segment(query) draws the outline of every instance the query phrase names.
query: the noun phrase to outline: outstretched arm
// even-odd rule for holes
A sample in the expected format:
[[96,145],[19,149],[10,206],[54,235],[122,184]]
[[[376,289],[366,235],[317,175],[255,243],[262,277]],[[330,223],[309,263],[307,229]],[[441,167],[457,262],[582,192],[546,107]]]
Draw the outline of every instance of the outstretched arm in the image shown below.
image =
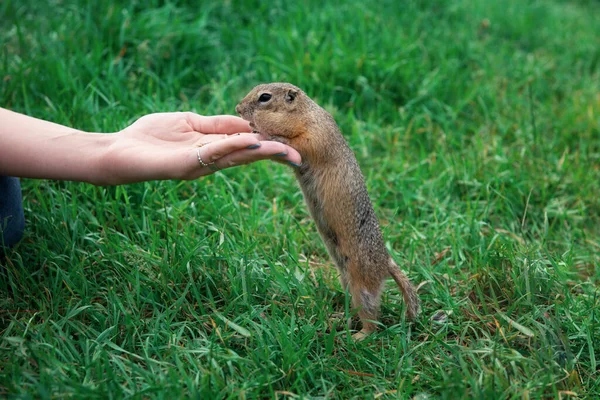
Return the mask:
[[[88,133],[0,108],[0,175],[34,178],[80,181],[101,185],[114,185],[152,180],[171,179],[191,179],[210,174],[215,170],[245,164],[267,158],[298,165],[301,161],[300,155],[293,149],[280,143],[260,140],[260,136],[251,133],[247,122],[235,116],[202,116],[189,112],[161,113],[146,115],[130,126],[114,134]],[[198,153],[205,164],[214,163],[211,167],[202,167],[198,160]]]

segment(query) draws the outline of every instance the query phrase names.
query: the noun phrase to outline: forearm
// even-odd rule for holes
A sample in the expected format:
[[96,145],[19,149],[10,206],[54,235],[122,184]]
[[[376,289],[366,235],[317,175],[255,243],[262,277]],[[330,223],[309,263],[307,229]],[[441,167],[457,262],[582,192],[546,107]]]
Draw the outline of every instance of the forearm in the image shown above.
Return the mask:
[[0,108],[0,175],[34,178],[80,181],[94,183],[102,178],[97,176],[99,172],[98,163],[103,152],[110,145],[112,140],[111,135],[88,133],[31,117]]

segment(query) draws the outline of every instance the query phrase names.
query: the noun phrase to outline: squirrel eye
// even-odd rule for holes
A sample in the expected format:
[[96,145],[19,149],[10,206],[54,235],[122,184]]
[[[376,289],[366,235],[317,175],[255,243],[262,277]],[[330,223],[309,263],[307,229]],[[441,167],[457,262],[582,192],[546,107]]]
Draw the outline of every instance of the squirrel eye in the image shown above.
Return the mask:
[[267,102],[271,99],[272,95],[268,93],[265,93],[261,94],[258,100],[262,103]]

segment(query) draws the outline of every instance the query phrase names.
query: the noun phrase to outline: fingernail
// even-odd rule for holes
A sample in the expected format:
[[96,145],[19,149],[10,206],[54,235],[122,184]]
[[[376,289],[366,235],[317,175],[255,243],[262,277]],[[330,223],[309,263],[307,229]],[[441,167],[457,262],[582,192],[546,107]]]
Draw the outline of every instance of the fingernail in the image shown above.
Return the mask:
[[256,144],[254,144],[247,147],[249,149],[255,149],[261,146],[260,145],[259,143]]
[[280,153],[274,154],[275,156],[282,157],[287,155],[287,153],[285,152]]
[[290,164],[292,166],[296,167],[300,167],[301,165],[302,164],[298,164],[291,161],[287,161],[289,165]]

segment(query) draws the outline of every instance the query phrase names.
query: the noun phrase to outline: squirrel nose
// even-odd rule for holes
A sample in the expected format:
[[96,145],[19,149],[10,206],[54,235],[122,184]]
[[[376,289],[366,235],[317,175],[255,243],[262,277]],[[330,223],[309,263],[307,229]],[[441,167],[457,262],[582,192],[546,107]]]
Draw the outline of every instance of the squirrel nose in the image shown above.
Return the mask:
[[238,114],[241,114],[241,106],[242,105],[238,104],[235,109]]

